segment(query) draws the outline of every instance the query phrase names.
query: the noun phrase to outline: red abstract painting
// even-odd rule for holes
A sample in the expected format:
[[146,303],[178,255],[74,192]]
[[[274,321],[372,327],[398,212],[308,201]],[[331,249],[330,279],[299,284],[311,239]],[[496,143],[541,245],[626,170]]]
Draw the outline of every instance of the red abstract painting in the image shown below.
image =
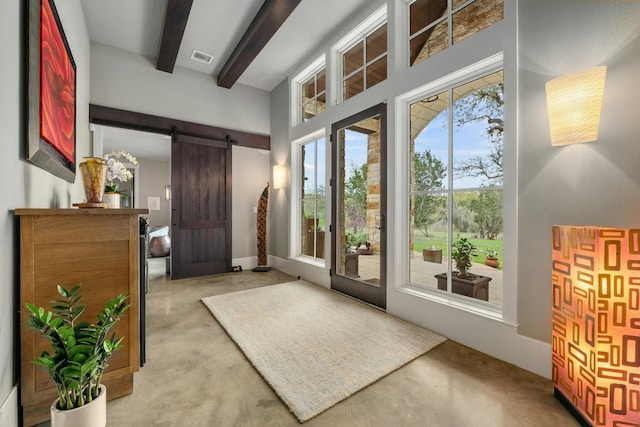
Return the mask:
[[40,136],[68,161],[73,164],[75,160],[75,68],[60,27],[49,0],[41,0],[40,50]]

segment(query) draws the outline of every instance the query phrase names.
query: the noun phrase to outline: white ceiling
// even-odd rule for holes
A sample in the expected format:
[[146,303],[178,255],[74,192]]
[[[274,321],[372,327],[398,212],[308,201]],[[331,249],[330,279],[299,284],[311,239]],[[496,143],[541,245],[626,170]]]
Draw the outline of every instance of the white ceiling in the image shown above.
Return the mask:
[[[316,48],[324,40],[331,36],[336,27],[359,9],[367,5],[368,0],[303,0],[240,78],[239,83],[265,90],[270,91],[285,79],[294,66]],[[216,76],[262,5],[263,0],[194,0],[176,64],[181,67]],[[91,40],[155,59],[157,55],[165,8],[165,0],[81,0],[89,34]],[[212,64],[208,65],[189,59],[194,49],[214,56]]]

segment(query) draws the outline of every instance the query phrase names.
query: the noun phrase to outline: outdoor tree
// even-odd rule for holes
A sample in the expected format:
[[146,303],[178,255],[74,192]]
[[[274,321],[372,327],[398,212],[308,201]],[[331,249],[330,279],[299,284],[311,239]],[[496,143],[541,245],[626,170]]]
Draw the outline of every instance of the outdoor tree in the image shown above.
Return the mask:
[[466,160],[458,162],[455,167],[455,173],[460,176],[475,177],[481,177],[490,185],[502,185],[503,173],[503,134],[504,130],[503,107],[504,84],[500,82],[477,90],[458,100],[454,103],[454,114],[456,125],[461,126],[471,123],[486,122],[485,134],[489,138],[490,146],[489,152],[485,155],[474,156]]
[[475,215],[475,224],[477,229],[478,237],[485,239],[495,240],[500,237],[503,229],[502,216],[502,209],[503,199],[501,190],[495,190],[493,191],[480,191],[477,199],[471,200],[471,208]]
[[348,228],[352,228],[355,235],[366,226],[367,194],[367,164],[357,165],[352,162],[350,174],[345,183],[345,201],[344,199],[346,219],[345,224]]
[[322,185],[317,185],[315,194],[309,193],[305,194],[305,198],[303,201],[303,217],[309,219],[316,218],[316,223],[314,227],[320,230],[324,230],[325,220],[326,204],[325,187]]
[[[463,126],[470,123],[485,122],[486,126],[483,133],[489,138],[490,148],[485,155],[474,156],[466,160],[458,162],[455,167],[455,173],[460,176],[479,177],[483,179],[483,185],[501,185],[503,181],[503,144],[504,122],[503,116],[504,92],[504,84],[500,82],[477,90],[456,101],[454,105],[454,115],[457,126]],[[479,237],[493,240],[499,237],[502,232],[502,190],[495,191],[481,191],[478,198],[471,201],[469,205],[474,214],[475,229]]]
[[[443,184],[446,174],[446,166],[441,160],[433,155],[428,148],[423,152],[418,152],[414,154],[414,187],[413,191],[417,193],[425,193],[444,188]],[[446,216],[446,197],[435,194],[416,194],[414,197],[414,226],[421,231],[425,237],[429,236],[428,231],[429,227]]]

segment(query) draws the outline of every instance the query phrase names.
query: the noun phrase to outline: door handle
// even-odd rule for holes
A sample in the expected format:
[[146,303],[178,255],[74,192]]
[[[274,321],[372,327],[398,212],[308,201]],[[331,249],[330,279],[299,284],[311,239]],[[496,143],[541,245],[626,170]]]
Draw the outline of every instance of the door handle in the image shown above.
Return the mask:
[[375,228],[381,231],[385,231],[386,226],[385,223],[385,216],[383,215],[381,215],[380,220],[380,226],[379,226]]
[[175,222],[176,214],[176,208],[172,209],[172,213],[171,218],[172,222],[172,226],[177,226],[177,223]]

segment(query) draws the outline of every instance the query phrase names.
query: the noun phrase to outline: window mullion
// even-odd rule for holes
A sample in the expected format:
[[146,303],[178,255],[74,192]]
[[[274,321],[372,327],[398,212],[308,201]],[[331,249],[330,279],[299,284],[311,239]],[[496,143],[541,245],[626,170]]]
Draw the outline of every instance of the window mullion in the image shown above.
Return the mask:
[[363,66],[361,67],[360,67],[349,74],[343,77],[343,82],[347,80],[357,74],[357,73],[362,71],[364,74],[365,67]]
[[369,66],[378,60],[388,55],[386,51],[378,56],[372,59],[372,60],[365,63],[365,68]]
[[447,293],[453,293],[452,286],[452,270],[453,272],[452,257],[453,229],[453,147],[453,137],[454,133],[453,124],[453,88],[449,88],[447,91],[448,95],[448,103],[447,108],[448,114],[448,169],[447,214],[447,241],[449,257],[448,256],[447,271]]
[[436,20],[428,25],[417,31],[413,34],[409,36],[409,40],[413,40],[414,38],[435,27],[442,22],[448,19],[449,14],[447,14],[447,15]]
[[318,113],[317,99],[318,93],[318,74],[317,72],[314,76],[314,114],[317,115]]
[[366,37],[362,39],[363,47],[363,68],[362,66],[363,74],[363,93],[367,88],[367,65],[368,65],[366,60],[367,56],[367,42],[366,44],[367,37]]
[[318,184],[318,138],[314,142],[314,180],[315,184],[314,193],[314,220],[313,222],[314,226],[314,230],[313,237],[314,235],[313,248],[314,258],[317,258],[317,228],[316,224],[318,220]]

